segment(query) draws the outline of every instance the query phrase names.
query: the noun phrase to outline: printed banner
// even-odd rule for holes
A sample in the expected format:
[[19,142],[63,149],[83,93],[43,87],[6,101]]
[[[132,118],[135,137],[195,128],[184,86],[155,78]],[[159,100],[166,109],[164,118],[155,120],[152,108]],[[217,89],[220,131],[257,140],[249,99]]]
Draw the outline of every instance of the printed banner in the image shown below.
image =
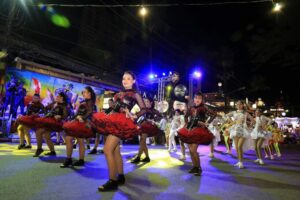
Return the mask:
[[[61,92],[65,92],[69,98],[70,101],[75,109],[83,99],[82,94],[83,89],[88,85],[83,84],[46,75],[30,71],[22,70],[13,67],[9,67],[6,69],[5,82],[5,89],[7,90],[8,86],[16,88],[11,88],[9,89],[15,93],[19,92],[18,88],[23,87],[26,91],[25,102],[25,106],[32,100],[32,96],[36,93],[40,94],[41,102],[45,105],[49,104],[56,95]],[[94,90],[96,94],[96,103],[97,109],[102,109],[103,104],[104,90],[103,88],[98,88],[91,86]],[[6,92],[5,96],[13,94],[10,92]]]

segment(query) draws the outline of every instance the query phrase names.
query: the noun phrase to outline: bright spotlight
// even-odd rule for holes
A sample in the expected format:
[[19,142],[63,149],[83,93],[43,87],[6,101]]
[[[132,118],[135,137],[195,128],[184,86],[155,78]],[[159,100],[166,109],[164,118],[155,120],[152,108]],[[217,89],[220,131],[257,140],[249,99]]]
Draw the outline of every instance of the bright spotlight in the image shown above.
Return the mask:
[[197,71],[196,70],[193,74],[194,77],[197,78],[201,78],[202,74],[201,72]]
[[286,113],[284,112],[280,113],[283,115],[281,116],[286,116]]
[[279,3],[275,3],[275,6],[273,8],[273,12],[280,12],[281,11],[283,6],[281,6],[283,5]]
[[154,74],[150,74],[149,77],[150,79],[154,79]]
[[143,17],[147,15],[148,14],[148,10],[144,7],[141,7],[139,11],[139,14]]

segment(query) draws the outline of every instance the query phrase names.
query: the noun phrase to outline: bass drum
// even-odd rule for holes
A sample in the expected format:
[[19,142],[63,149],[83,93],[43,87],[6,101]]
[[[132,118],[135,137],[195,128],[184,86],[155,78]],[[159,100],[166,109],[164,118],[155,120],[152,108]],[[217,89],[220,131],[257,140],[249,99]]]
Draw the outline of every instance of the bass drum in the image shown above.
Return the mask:
[[177,100],[178,100],[180,101],[185,99],[185,96],[188,96],[188,92],[187,87],[181,84],[178,84],[174,89],[174,93],[177,98]]
[[169,107],[169,103],[166,101],[159,101],[161,102],[157,102],[155,105],[155,109],[159,111],[161,113],[166,113],[168,111]]

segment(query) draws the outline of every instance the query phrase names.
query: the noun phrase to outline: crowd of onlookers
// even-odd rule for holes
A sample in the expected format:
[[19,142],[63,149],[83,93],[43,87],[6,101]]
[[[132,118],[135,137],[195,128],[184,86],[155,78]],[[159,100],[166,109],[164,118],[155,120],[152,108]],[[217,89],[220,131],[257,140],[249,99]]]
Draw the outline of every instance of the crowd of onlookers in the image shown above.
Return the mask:
[[281,128],[283,135],[284,139],[284,143],[291,144],[300,144],[300,125],[298,124],[294,129],[292,125],[285,125],[281,127]]

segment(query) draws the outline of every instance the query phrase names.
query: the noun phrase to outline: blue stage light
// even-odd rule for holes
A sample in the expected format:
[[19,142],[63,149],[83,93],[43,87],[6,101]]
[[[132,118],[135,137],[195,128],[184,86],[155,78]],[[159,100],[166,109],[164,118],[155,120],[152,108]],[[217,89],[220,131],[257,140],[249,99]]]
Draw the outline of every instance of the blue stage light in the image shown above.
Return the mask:
[[202,74],[200,71],[195,71],[193,74],[194,78],[198,78],[197,79],[201,78]]
[[149,77],[150,79],[154,79],[154,74],[150,74]]

